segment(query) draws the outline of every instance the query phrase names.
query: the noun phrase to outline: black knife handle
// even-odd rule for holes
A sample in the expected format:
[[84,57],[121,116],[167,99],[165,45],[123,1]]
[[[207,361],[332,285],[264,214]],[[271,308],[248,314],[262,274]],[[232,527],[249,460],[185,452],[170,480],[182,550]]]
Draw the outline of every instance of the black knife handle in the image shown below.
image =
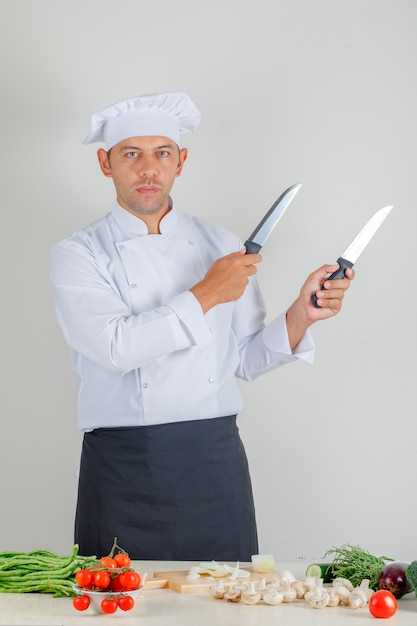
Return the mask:
[[[333,280],[343,278],[345,277],[345,270],[348,268],[352,268],[354,264],[343,257],[338,257],[337,262],[339,265],[339,269],[334,272],[325,279],[328,280]],[[317,303],[317,296],[313,294],[312,299],[313,305],[317,308],[321,308]]]
[[246,249],[246,254],[258,253],[262,246],[252,241],[248,240],[244,243],[244,245]]

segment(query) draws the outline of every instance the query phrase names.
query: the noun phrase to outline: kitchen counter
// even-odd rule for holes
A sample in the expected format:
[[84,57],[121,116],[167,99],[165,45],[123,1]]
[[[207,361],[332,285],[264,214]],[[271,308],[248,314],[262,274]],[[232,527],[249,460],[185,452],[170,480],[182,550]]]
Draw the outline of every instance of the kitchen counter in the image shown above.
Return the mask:
[[[166,588],[160,589],[146,589],[141,592],[133,609],[125,613],[119,610],[113,615],[98,614],[91,608],[84,612],[78,612],[72,607],[72,598],[54,598],[48,594],[10,594],[0,593],[0,626],[28,626],[32,625],[53,626],[86,626],[103,624],[103,620],[121,620],[125,626],[141,625],[158,626],[209,626],[213,625],[228,626],[257,626],[261,624],[293,626],[351,626],[356,623],[362,625],[376,625],[375,618],[370,615],[368,608],[353,610],[348,607],[336,607],[320,609],[313,609],[303,600],[298,600],[293,603],[270,606],[261,603],[253,606],[213,599],[207,592],[181,594]],[[391,626],[405,626],[417,623],[417,598],[412,594],[408,594],[399,600],[399,607],[396,615],[387,622]],[[154,572],[181,570],[187,570],[195,563],[150,561],[138,561],[133,563],[134,568],[143,576],[147,572],[150,580]],[[305,567],[304,563],[278,563],[275,569],[279,571],[290,570],[297,578],[304,579]]]

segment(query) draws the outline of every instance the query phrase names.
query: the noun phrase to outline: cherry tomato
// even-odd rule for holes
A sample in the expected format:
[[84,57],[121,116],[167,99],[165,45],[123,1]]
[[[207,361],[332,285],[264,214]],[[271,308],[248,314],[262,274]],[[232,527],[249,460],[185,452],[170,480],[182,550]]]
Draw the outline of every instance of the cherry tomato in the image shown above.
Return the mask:
[[125,590],[134,590],[140,587],[141,580],[140,576],[137,572],[133,571],[125,571],[120,576],[120,582],[122,586]]
[[117,609],[118,605],[117,601],[115,599],[109,598],[104,598],[101,603],[101,608],[103,612],[103,613],[110,614],[115,613]]
[[132,609],[135,603],[133,598],[132,597],[128,595],[123,595],[125,596],[121,596],[118,600],[118,607],[124,611],[128,611]]
[[106,571],[98,571],[94,573],[94,586],[99,588],[100,589],[107,589],[110,585],[111,579],[110,574]]
[[116,576],[111,578],[110,588],[112,591],[119,592],[123,591],[124,589],[120,581],[120,575]]
[[118,567],[117,566],[115,559],[112,558],[108,556],[106,556],[99,559],[99,562],[107,568],[109,569],[114,568]]
[[388,618],[392,616],[396,613],[398,606],[397,601],[395,597],[390,591],[386,590],[377,590],[371,597],[369,601],[369,610],[372,615],[377,618]]
[[81,569],[76,572],[75,576],[75,580],[78,586],[84,588],[88,587],[91,584],[92,580],[92,573],[87,570]]
[[81,611],[87,610],[90,604],[90,598],[86,595],[78,595],[73,598],[73,605],[76,610]]
[[116,563],[118,568],[119,567],[130,567],[131,563],[131,560],[127,554],[123,553],[119,553],[114,556],[114,560]]

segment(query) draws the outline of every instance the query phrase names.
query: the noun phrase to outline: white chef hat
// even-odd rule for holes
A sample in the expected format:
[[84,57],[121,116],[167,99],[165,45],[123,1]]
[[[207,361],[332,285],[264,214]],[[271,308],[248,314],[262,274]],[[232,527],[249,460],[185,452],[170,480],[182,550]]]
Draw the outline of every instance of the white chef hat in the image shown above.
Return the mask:
[[104,142],[108,150],[121,141],[130,137],[143,136],[162,136],[170,138],[179,144],[180,134],[195,131],[201,119],[200,113],[188,95],[182,92],[165,92],[135,97],[106,107],[93,114],[89,133],[82,143],[87,144],[97,142]]

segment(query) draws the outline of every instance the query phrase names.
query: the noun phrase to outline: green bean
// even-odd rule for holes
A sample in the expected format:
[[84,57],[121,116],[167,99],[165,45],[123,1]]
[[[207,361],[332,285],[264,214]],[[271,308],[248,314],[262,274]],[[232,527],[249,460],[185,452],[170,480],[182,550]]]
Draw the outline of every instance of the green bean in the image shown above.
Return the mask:
[[37,550],[30,552],[0,552],[0,592],[13,593],[27,593],[31,592],[52,593],[54,597],[71,596],[75,595],[73,588],[75,581],[75,574],[78,569],[87,568],[98,563],[95,556],[79,556],[78,547],[76,543],[70,555],[60,556],[50,551],[44,550]]
[[54,597],[71,596],[75,595],[72,584],[67,585],[61,580],[53,580],[48,583],[34,583],[31,585],[27,585],[20,587],[13,587],[6,589],[2,589],[1,592],[12,593],[31,593],[35,592],[46,593],[50,593],[54,594]]

